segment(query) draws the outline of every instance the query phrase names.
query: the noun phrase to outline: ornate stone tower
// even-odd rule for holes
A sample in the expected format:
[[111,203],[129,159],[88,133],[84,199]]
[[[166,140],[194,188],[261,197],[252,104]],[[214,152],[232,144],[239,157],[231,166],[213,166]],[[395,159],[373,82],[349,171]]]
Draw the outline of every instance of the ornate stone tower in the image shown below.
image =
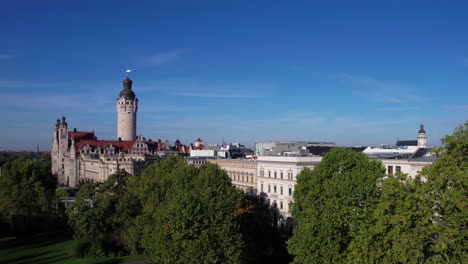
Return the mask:
[[419,149],[420,148],[425,148],[427,147],[426,143],[427,139],[426,133],[424,129],[424,125],[422,123],[420,126],[420,131],[419,129],[417,140]]
[[136,127],[138,104],[138,100],[135,96],[135,94],[132,90],[132,83],[127,74],[127,78],[123,82],[124,89],[120,93],[120,95],[117,101],[117,111],[118,115],[117,120],[117,137],[124,141],[132,141],[136,139]]
[[59,184],[67,184],[67,175],[65,167],[65,154],[67,153],[68,143],[68,126],[65,117],[62,117],[62,120],[58,119],[54,128],[53,142],[51,155],[52,163],[52,173],[58,177]]

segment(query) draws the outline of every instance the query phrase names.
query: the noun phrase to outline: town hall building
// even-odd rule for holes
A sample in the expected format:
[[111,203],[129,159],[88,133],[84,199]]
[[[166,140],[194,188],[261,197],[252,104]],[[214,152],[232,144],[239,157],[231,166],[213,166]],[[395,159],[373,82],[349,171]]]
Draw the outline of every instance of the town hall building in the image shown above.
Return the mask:
[[65,117],[58,119],[54,128],[51,156],[52,160],[52,173],[57,176],[59,185],[65,185],[76,188],[82,182],[104,181],[111,175],[118,171],[123,170],[133,175],[140,175],[143,169],[166,154],[174,153],[187,156],[192,149],[202,149],[203,146],[184,146],[177,140],[173,149],[168,142],[147,140],[144,136],[137,136],[137,123],[138,101],[132,87],[133,81],[127,77],[123,82],[123,88],[116,102],[117,117],[117,138],[113,140],[98,140],[94,132],[87,132],[74,130],[69,130]]

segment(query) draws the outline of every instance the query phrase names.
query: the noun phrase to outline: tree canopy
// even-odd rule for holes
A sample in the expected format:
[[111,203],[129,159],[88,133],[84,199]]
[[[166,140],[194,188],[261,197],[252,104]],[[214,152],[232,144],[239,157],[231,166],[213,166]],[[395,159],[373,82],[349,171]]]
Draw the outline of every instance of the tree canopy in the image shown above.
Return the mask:
[[454,133],[443,138],[443,146],[435,151],[439,158],[431,165],[426,167],[413,179],[407,175],[402,174],[390,175],[381,182],[381,195],[366,219],[359,224],[349,249],[348,259],[350,263],[465,263],[468,258],[467,252],[468,236],[467,226],[468,218],[467,188],[468,172],[467,162],[468,158],[468,123],[455,129]]
[[[136,179],[132,184],[131,192],[142,197],[143,212],[136,220],[128,235],[129,241],[133,241],[142,234],[141,242],[138,246],[142,247],[145,253],[151,256],[152,260],[157,263],[242,263],[244,246],[237,218],[237,214],[243,198],[243,194],[234,188],[225,172],[215,165],[211,164],[206,164],[199,168],[188,166],[181,157],[173,156],[162,162],[151,166],[140,179]],[[141,191],[149,187],[151,192],[142,193]]]
[[82,185],[74,201],[67,211],[69,225],[73,228],[76,239],[85,243],[85,247],[88,255],[97,256],[110,255],[124,255],[127,251],[127,247],[124,238],[124,234],[129,223],[139,212],[139,205],[135,199],[126,191],[129,174],[122,171],[120,171],[110,176],[104,183],[90,183]]
[[293,235],[288,242],[288,250],[294,257],[294,263],[342,263],[346,258],[346,251],[351,239],[351,229],[359,223],[368,213],[369,207],[376,201],[379,192],[377,183],[384,175],[385,170],[380,162],[368,159],[364,154],[355,152],[349,149],[337,147],[333,149],[325,155],[320,163],[312,170],[305,168],[297,177],[297,183],[294,195],[294,202],[292,206],[292,214],[298,221],[298,226],[293,230]]
[[18,159],[13,161],[7,162],[2,166],[2,174],[0,178],[0,214],[3,220],[11,225],[15,230],[21,232],[27,232],[33,219],[31,218],[50,213],[53,206],[52,201],[54,199],[56,183],[55,177],[51,174],[49,164],[44,162],[24,159]]

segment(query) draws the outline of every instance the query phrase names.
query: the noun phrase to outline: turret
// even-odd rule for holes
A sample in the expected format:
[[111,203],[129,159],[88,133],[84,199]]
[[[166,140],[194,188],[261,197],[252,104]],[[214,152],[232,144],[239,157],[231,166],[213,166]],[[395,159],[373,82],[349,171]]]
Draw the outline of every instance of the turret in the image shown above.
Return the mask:
[[426,133],[424,129],[424,125],[422,123],[420,126],[420,130],[419,130],[417,139],[418,143],[418,147],[421,148],[426,148],[427,146],[426,141],[427,143],[427,137]]
[[118,115],[117,120],[117,138],[123,141],[132,141],[136,139],[136,125],[138,105],[138,100],[135,95],[134,91],[132,89],[132,85],[133,81],[129,79],[128,74],[127,77],[123,82],[123,90],[120,92],[116,107]]
[[51,155],[52,163],[52,173],[58,177],[59,184],[65,183],[64,177],[64,172],[65,168],[64,164],[64,160],[68,147],[68,125],[64,116],[60,119],[57,119],[56,123],[54,127],[53,142]]

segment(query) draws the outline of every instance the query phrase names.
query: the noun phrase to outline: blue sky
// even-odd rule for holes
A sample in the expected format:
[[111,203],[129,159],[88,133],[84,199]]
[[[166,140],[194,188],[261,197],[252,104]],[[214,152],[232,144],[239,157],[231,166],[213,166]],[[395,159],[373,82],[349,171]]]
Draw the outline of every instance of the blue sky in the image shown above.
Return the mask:
[[38,143],[41,149],[50,149],[55,118],[66,115],[70,129],[85,131],[94,130],[99,138],[112,139],[116,138],[116,121],[115,102],[121,89],[126,67],[132,68],[133,88],[140,101],[137,131],[148,138],[174,141],[177,137],[187,144],[200,137],[208,143],[221,143],[223,138],[252,146],[255,141],[290,140],[333,141],[340,145],[378,145],[384,143],[393,143],[398,139],[415,139],[421,122],[425,124],[430,146],[438,144],[440,138],[468,119],[468,4],[462,2],[426,1],[408,3],[403,1],[303,1],[41,1],[3,0],[0,21],[0,112],[0,149],[34,149]]

